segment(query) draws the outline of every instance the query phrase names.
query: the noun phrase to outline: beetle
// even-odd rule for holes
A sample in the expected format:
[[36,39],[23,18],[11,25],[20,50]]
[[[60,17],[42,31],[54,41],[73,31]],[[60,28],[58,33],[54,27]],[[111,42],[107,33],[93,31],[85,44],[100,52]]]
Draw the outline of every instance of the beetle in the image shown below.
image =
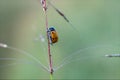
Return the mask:
[[58,36],[56,31],[54,27],[53,26],[49,28],[48,29],[48,35],[50,43],[51,44],[58,42]]

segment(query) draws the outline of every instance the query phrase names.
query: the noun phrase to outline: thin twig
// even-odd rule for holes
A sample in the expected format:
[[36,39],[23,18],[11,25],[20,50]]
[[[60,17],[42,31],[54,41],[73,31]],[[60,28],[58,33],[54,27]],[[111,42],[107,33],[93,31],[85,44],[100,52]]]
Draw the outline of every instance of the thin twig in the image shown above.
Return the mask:
[[52,60],[52,57],[50,49],[50,43],[49,38],[48,25],[47,13],[47,9],[46,0],[41,0],[41,5],[42,3],[43,10],[45,14],[45,18],[46,26],[46,32],[48,43],[48,52],[49,62],[50,72],[52,76],[53,73]]

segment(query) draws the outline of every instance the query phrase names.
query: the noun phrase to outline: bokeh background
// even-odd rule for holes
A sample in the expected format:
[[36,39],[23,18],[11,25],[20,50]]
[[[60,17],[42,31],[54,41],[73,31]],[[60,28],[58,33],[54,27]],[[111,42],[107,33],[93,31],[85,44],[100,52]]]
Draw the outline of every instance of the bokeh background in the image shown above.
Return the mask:
[[[120,58],[108,58],[103,55],[110,54],[119,54],[120,52],[120,0],[52,0],[51,2],[58,8],[66,15],[77,30],[73,29],[56,11],[48,4],[48,11],[47,11],[49,26],[54,26],[59,36],[59,41],[51,47],[51,51],[53,59],[54,67],[55,69],[59,63],[67,57],[72,54],[74,54],[66,60],[70,64],[65,63],[65,65],[54,72],[54,79],[120,79],[120,68],[119,70],[120,64]],[[44,65],[49,68],[48,64],[47,45],[45,25],[45,16],[43,11],[39,0],[0,0],[0,43],[4,43],[14,47],[28,52],[39,60]],[[0,62],[0,79],[49,79],[49,72],[48,72],[41,68],[39,64],[29,57],[19,52],[8,49],[0,48]],[[42,42],[39,37],[41,34],[45,38],[45,42]],[[3,58],[15,58],[18,60],[3,60]],[[60,64],[64,64],[64,61]]]

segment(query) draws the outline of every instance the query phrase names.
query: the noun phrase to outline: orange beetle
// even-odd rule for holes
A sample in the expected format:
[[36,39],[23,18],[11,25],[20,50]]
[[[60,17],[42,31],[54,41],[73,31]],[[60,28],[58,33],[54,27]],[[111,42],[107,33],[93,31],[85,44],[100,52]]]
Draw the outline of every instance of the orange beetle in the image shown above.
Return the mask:
[[58,42],[58,36],[56,30],[52,27],[51,26],[48,30],[48,34],[50,42],[50,44],[52,44]]

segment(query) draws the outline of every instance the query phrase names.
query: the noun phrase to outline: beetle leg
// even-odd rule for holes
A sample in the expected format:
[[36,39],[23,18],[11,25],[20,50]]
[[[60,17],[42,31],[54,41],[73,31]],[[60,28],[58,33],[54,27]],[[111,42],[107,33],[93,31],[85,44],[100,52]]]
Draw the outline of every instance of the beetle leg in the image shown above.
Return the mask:
[[50,35],[50,44],[53,45],[52,41],[52,37]]
[[47,29],[48,37],[49,41],[52,46],[52,39],[50,35],[50,31],[48,30]]

